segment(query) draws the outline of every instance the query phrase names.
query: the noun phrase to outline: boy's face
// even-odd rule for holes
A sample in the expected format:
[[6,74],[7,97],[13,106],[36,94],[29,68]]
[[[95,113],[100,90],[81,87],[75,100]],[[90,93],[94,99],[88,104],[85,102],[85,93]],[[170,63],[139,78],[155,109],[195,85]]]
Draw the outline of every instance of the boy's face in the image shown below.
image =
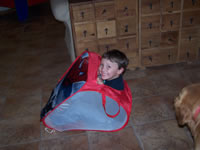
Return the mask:
[[124,69],[122,68],[119,69],[118,66],[118,64],[114,62],[111,62],[110,60],[102,58],[101,63],[99,67],[99,73],[101,74],[101,78],[104,80],[111,80],[116,78],[119,77],[120,73],[121,75]]

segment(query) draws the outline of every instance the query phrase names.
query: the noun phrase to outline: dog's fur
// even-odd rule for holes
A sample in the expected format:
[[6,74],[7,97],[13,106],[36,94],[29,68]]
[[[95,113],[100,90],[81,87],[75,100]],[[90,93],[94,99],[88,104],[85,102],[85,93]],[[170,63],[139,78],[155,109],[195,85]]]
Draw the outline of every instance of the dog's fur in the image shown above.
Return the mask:
[[198,84],[193,84],[183,88],[178,97],[176,97],[174,106],[175,106],[176,115],[177,119],[179,125],[187,125],[189,128],[192,134],[194,140],[195,146],[195,150],[200,150],[200,112],[196,118],[194,118],[194,115],[196,111],[200,105],[200,83],[196,83]]

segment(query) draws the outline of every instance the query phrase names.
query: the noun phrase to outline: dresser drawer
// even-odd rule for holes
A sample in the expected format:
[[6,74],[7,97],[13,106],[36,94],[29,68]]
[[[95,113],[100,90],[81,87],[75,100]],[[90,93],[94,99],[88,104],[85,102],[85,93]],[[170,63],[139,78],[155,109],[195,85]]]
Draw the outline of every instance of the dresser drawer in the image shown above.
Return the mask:
[[137,4],[137,0],[115,0],[116,11],[117,17],[119,17],[132,16],[137,17],[136,12],[137,14],[137,6],[138,8]]
[[188,44],[194,41],[199,41],[200,43],[200,28],[191,28],[187,29],[183,29],[181,32],[181,43],[188,43]]
[[141,42],[141,47],[142,49],[146,49],[150,48],[159,47],[160,45],[160,32],[147,33],[143,32],[145,33],[142,33],[141,39],[142,37]]
[[119,36],[132,35],[136,35],[136,17],[125,17],[118,19],[117,20],[117,28],[118,34]]
[[182,26],[185,27],[191,27],[200,26],[200,11],[193,11],[189,12],[183,12],[183,17]]
[[141,11],[142,15],[156,13],[160,13],[160,0],[141,0]]
[[94,7],[93,7],[92,3],[80,3],[82,4],[77,4],[71,5],[72,13],[72,17],[74,22],[79,22],[90,21],[95,19],[94,11]]
[[162,12],[168,12],[179,11],[181,8],[181,0],[161,0],[161,8]]
[[112,38],[108,39],[104,39],[98,40],[98,45],[99,53],[102,54],[105,52],[106,52],[113,49],[118,49],[118,43],[117,45],[118,42],[116,38]]
[[193,61],[197,59],[198,59],[198,57],[200,46],[197,42],[192,42],[189,44],[186,43],[187,44],[182,43],[184,44],[181,44],[180,51],[179,61]]
[[128,70],[129,69],[130,69],[138,67],[140,65],[139,62],[139,56],[138,52],[126,52],[127,57],[129,60]]
[[162,15],[161,28],[162,31],[170,31],[179,30],[180,24],[180,13],[175,13],[177,14],[170,14]]
[[142,32],[159,32],[160,30],[160,15],[157,15],[153,16],[147,16],[141,17],[141,26]]
[[80,42],[76,44],[76,56],[78,56],[84,51],[89,51],[98,52],[98,50],[97,41],[90,41],[86,42]]
[[97,26],[97,36],[99,39],[102,38],[106,38],[115,37],[117,35],[116,32],[116,21],[114,20],[110,20],[112,21],[100,21],[96,22]]
[[179,37],[178,39],[179,35],[179,31],[170,31],[168,32],[162,32],[161,35],[161,47],[177,47],[178,45],[178,41]]
[[96,2],[95,5],[95,10],[96,20],[112,19],[114,19],[115,15],[115,11],[114,2],[112,1],[104,1],[102,2]]
[[184,5],[183,9],[189,9],[200,8],[200,0],[184,0]]
[[75,33],[76,41],[79,41],[77,42],[81,41],[86,40],[84,41],[91,40],[96,40],[96,28],[95,23],[82,23],[80,24],[75,24],[74,29],[75,27]]
[[170,64],[175,63],[177,55],[177,51],[174,49],[155,49],[151,50],[143,50],[142,53],[142,65],[145,66],[153,66],[166,64]]
[[128,38],[118,39],[118,46],[119,50],[120,50],[126,53],[137,52],[138,52],[138,42],[136,38],[137,37],[130,37]]

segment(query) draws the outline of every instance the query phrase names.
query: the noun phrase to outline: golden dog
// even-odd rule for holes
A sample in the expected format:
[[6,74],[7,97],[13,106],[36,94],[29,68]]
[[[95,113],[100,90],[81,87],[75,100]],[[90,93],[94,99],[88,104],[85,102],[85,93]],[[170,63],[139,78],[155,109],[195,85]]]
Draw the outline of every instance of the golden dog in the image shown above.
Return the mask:
[[198,84],[193,84],[183,88],[178,97],[176,97],[174,106],[175,106],[176,115],[177,119],[179,125],[187,125],[189,128],[192,134],[194,140],[195,146],[195,150],[200,150],[200,83],[196,83]]

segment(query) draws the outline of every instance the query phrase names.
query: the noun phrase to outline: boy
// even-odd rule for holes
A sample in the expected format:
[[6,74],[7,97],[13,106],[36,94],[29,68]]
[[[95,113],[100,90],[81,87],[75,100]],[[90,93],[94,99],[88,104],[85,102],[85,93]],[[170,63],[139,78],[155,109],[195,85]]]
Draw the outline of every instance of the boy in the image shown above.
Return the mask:
[[98,70],[98,74],[97,83],[100,84],[104,84],[118,90],[122,90],[124,89],[124,85],[122,76],[125,72],[128,65],[129,60],[128,59],[124,53],[118,50],[114,49],[114,50],[109,51],[103,54],[102,57],[101,63]]

